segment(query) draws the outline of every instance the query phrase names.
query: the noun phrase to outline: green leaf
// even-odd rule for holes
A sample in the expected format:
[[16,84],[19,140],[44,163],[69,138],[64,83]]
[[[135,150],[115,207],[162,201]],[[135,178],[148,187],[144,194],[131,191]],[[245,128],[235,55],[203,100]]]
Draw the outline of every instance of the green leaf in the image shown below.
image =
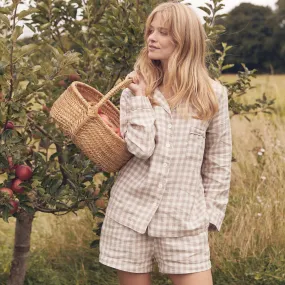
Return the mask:
[[209,10],[213,10],[214,9],[212,5],[213,4],[207,3],[205,3],[205,5],[206,5],[211,9]]
[[3,15],[5,14],[0,14],[0,21],[1,21],[8,27],[10,27],[10,21],[7,16]]
[[5,72],[5,68],[7,67],[8,63],[1,61],[0,62],[0,75],[3,75]]
[[105,214],[101,212],[98,211],[95,215],[97,217],[101,218],[105,218]]
[[228,65],[224,65],[222,68],[222,71],[228,69],[232,68],[234,65],[235,64],[226,64]]
[[11,36],[11,40],[14,42],[16,42],[16,40],[17,40],[19,36],[23,34],[23,26],[16,26]]
[[99,239],[97,240],[92,241],[91,245],[90,243],[90,248],[97,248],[99,245],[100,240]]
[[210,16],[211,16],[211,10],[206,7],[198,7],[198,8],[206,13]]
[[29,23],[25,23],[25,25],[29,28],[35,33],[36,31],[35,27],[31,24]]
[[47,23],[42,25],[39,27],[40,32],[41,31],[45,30],[51,27],[51,23]]
[[49,7],[43,2],[41,2],[36,5],[39,6],[41,8],[43,9],[41,10],[45,10],[43,11],[49,14]]
[[38,47],[38,45],[34,44],[30,44],[22,46],[20,50],[19,51],[19,55],[18,53],[16,61],[17,60],[21,58],[27,54],[31,53],[37,49]]
[[27,202],[24,204],[25,203],[21,204],[21,206],[26,212],[31,214],[35,213],[35,211],[33,207],[32,208],[32,203],[28,202]]
[[54,55],[55,56],[59,56],[60,54],[58,50],[51,45],[50,44],[46,44],[45,47],[49,48],[52,52]]
[[18,20],[20,20],[33,13],[39,12],[40,10],[36,8],[29,8],[31,9],[21,11],[18,15]]
[[12,205],[10,208],[6,207],[3,212],[2,215],[3,220],[8,223],[9,221],[8,222],[9,214],[10,209],[12,209]]
[[223,9],[225,5],[224,4],[220,4],[216,7],[215,7],[214,11],[215,13]]
[[2,8],[0,8],[0,14],[9,14],[10,12],[10,10],[6,7]]

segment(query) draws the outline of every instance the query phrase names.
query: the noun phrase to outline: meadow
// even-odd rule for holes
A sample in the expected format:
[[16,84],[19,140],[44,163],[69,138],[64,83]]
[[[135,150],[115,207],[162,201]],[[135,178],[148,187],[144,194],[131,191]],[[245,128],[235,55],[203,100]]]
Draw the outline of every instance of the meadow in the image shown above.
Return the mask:
[[[268,98],[276,98],[275,105],[275,111],[272,115],[266,114],[259,114],[255,116],[250,116],[251,122],[240,116],[235,116],[231,119],[233,139],[233,155],[235,159],[232,165],[232,173],[230,199],[224,223],[221,232],[210,233],[210,240],[214,279],[214,283],[218,285],[265,285],[285,284],[285,189],[284,185],[285,169],[285,76],[262,75],[253,80],[254,89],[250,90],[247,94],[239,99],[243,102],[252,102],[264,92]],[[54,216],[41,213],[37,213],[33,224],[31,248],[31,252],[25,285],[63,285],[67,284],[72,285],[86,284],[99,285],[117,285],[116,271],[98,263],[98,249],[90,249],[89,245],[94,239],[98,238],[93,231],[99,220],[94,220],[88,209],[82,209],[77,215]],[[15,219],[10,218],[8,224],[0,220],[0,284],[4,285],[9,273],[9,269],[13,248]],[[152,276],[153,284],[158,285],[172,284],[168,278],[158,272],[156,264]],[[234,80],[234,76],[224,76],[222,80],[229,81]]]

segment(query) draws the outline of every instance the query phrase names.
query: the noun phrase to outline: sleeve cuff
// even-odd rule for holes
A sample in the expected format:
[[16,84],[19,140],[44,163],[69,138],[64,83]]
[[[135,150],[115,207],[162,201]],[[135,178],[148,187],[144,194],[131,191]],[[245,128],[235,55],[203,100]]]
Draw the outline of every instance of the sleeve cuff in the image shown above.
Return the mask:
[[130,99],[130,106],[131,110],[142,109],[152,109],[152,106],[149,100],[146,96],[132,96]]
[[216,217],[214,216],[210,216],[209,223],[210,221],[209,226],[209,230],[212,231],[219,231],[221,230],[221,226],[223,222],[224,216],[220,216]]

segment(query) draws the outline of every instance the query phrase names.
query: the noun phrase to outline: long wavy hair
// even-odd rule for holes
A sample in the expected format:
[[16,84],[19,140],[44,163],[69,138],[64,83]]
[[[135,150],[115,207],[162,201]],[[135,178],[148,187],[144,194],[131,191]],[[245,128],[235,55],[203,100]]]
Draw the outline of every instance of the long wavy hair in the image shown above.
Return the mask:
[[[212,87],[211,81],[213,81],[210,77],[206,65],[206,53],[207,49],[206,42],[206,34],[204,28],[195,12],[187,5],[176,2],[166,2],[158,5],[147,18],[144,35],[145,46],[141,51],[134,66],[134,70],[143,77],[146,83],[146,94],[153,106],[158,104],[153,98],[155,89],[162,85],[167,94],[174,94],[167,101],[171,109],[178,107],[180,113],[185,118],[189,118],[189,114],[196,119],[205,120],[211,119],[218,110],[218,100]],[[168,61],[167,73],[163,72],[162,63],[158,60],[151,60],[148,56],[147,40],[150,33],[150,26],[156,14],[162,17],[165,26],[168,30],[175,44],[175,49]]]

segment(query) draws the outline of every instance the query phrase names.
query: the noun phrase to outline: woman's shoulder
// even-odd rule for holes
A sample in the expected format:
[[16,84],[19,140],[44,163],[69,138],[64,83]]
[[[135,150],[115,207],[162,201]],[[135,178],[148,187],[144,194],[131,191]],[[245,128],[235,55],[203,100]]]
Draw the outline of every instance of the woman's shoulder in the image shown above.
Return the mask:
[[222,85],[220,81],[216,79],[209,78],[209,81],[214,91],[217,95],[221,93],[223,93],[224,89],[224,85]]
[[219,102],[226,99],[227,95],[227,90],[226,88],[219,80],[210,78],[209,80],[213,90],[217,97]]

